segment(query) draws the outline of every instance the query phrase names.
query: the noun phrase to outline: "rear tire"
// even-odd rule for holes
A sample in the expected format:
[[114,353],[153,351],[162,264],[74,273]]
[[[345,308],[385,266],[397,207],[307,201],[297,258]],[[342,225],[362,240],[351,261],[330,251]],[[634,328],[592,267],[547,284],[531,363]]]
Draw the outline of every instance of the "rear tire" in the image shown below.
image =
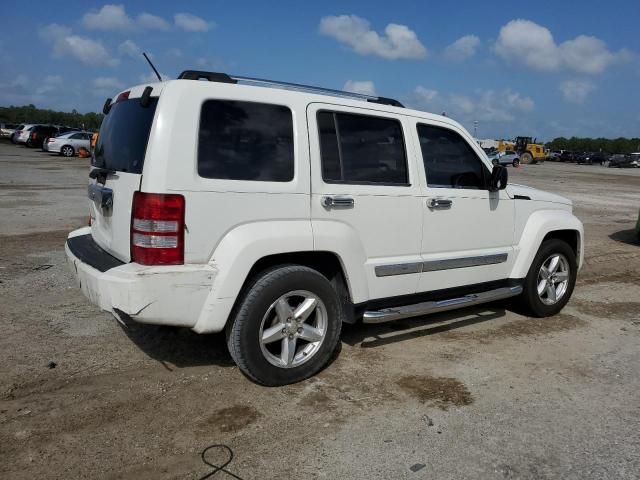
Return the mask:
[[551,239],[543,242],[532,263],[524,283],[524,289],[520,297],[521,303],[530,315],[536,317],[548,317],[559,313],[569,300],[575,285],[577,270],[576,254],[566,242],[556,239]]
[[62,147],[60,152],[63,156],[68,157],[72,157],[75,155],[75,151],[74,148],[68,145],[66,145]]
[[241,371],[254,382],[267,386],[280,386],[301,381],[317,373],[328,363],[337,345],[341,329],[343,314],[337,292],[327,278],[315,270],[299,265],[278,266],[257,275],[244,290],[231,316],[226,330],[229,352]]

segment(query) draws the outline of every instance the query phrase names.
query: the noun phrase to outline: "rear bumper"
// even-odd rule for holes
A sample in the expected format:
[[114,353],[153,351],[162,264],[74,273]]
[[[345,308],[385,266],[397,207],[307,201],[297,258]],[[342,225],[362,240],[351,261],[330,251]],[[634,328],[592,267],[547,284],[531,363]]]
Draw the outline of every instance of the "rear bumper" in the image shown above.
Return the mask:
[[65,245],[65,249],[69,265],[76,278],[76,282],[86,297],[101,309],[118,316],[118,312],[123,312],[133,320],[144,323],[194,328],[211,289],[216,273],[216,269],[209,265],[146,266],[135,263],[122,263],[97,246],[91,237],[90,226],[71,232]]

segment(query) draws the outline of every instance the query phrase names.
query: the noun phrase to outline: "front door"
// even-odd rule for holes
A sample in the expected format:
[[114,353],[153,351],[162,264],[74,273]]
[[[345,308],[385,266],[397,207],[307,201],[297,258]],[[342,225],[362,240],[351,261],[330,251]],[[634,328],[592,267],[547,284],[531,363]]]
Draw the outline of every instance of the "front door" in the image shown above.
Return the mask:
[[423,292],[507,279],[515,258],[513,249],[514,227],[514,203],[504,190],[493,192],[488,191],[489,165],[483,159],[479,148],[463,130],[450,125],[417,120],[412,126],[423,167],[420,172],[424,174],[422,190],[423,232],[421,247],[423,264],[418,291]]
[[391,297],[416,292],[421,264],[422,210],[419,197],[420,189],[417,165],[412,144],[407,135],[408,121],[402,116],[369,109],[314,103],[306,109],[309,128],[312,182],[311,215],[315,250],[338,252],[350,276],[349,280],[353,303],[360,303],[370,299]]

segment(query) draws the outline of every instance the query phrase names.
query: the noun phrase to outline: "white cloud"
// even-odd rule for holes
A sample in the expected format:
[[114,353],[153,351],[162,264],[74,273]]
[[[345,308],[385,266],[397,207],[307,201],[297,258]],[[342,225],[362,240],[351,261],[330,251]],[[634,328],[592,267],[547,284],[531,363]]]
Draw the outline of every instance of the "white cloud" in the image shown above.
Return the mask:
[[141,27],[145,29],[154,30],[161,30],[165,31],[171,29],[170,24],[166,20],[161,17],[146,12],[141,14],[137,18],[137,24]]
[[167,54],[169,57],[176,58],[181,58],[183,55],[183,51],[177,48],[169,48],[171,49],[167,50]]
[[118,46],[118,51],[121,55],[125,55],[133,58],[137,58],[141,56],[141,50],[137,44],[130,40],[126,40]]
[[112,93],[122,90],[125,86],[121,81],[114,77],[98,77],[93,80],[93,85],[94,89],[100,91],[101,93],[105,92]]
[[625,60],[629,57],[629,53],[624,50],[617,52],[610,52],[603,41],[595,37],[582,35],[559,44],[556,43],[550,30],[531,21],[520,19],[509,22],[501,28],[495,47],[496,54],[506,60],[522,64],[535,70],[544,71],[555,71],[562,68],[588,74],[599,74],[613,64]]
[[195,32],[205,32],[211,29],[215,25],[211,22],[208,22],[201,18],[197,16],[187,13],[179,13],[174,15],[174,21],[176,26],[186,31]]
[[132,28],[134,24],[133,20],[126,14],[125,9],[123,5],[117,5],[109,4],[104,6],[97,12],[90,12],[84,15],[82,21],[83,25],[88,29],[105,30],[128,30]]
[[368,80],[362,81],[348,80],[344,85],[343,90],[349,92],[367,95],[376,95],[374,82]]
[[164,18],[145,12],[141,13],[135,20],[127,14],[124,5],[107,4],[103,6],[99,11],[90,12],[84,15],[82,21],[83,25],[89,29],[109,31],[130,31],[137,27],[137,28],[149,30],[161,30],[165,31],[171,28],[170,24]]
[[565,101],[572,103],[580,104],[584,102],[590,94],[596,87],[592,82],[580,80],[568,80],[561,83],[559,87]]
[[43,82],[37,87],[35,91],[36,95],[41,95],[53,92],[57,90],[62,86],[63,82],[63,78],[58,75],[49,75],[45,77]]
[[438,91],[432,89],[428,89],[422,86],[417,86],[414,91],[414,95],[418,98],[420,102],[425,104],[429,104],[435,100],[438,96]]
[[427,50],[417,37],[416,33],[406,26],[392,23],[387,25],[382,36],[371,29],[368,21],[355,15],[324,16],[320,22],[319,29],[320,33],[334,38],[340,42],[349,46],[357,53],[363,55],[372,55],[391,60],[398,59],[420,59],[427,57]]
[[481,90],[472,95],[465,95],[456,93],[442,94],[438,91],[419,86],[414,90],[411,102],[420,108],[439,113],[444,111],[449,116],[462,122],[471,123],[476,120],[482,122],[494,122],[499,123],[512,122],[518,117],[534,109],[535,105],[533,100],[509,89],[497,92],[493,90]]
[[59,58],[68,57],[72,57],[85,64],[92,65],[104,65],[113,66],[118,65],[119,60],[112,57],[103,44],[98,41],[72,34],[71,29],[57,24],[52,24],[40,30],[40,35],[52,44],[53,56]]
[[445,48],[444,57],[452,61],[463,61],[475,55],[477,49],[480,44],[480,39],[474,35],[467,35],[460,38]]

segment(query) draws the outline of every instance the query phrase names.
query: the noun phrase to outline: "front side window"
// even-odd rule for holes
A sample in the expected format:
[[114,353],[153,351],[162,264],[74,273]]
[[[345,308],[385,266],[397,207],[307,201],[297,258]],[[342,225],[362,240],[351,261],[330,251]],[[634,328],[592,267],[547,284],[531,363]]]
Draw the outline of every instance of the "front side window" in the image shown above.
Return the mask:
[[292,181],[294,174],[294,152],[292,112],[285,106],[249,102],[220,100],[208,100],[202,105],[198,144],[198,174],[202,177],[216,179],[285,182]]
[[323,180],[328,183],[339,183],[408,185],[408,175],[404,141],[401,124],[398,120],[365,115],[336,112],[320,111],[317,115],[320,143]]
[[453,130],[429,125],[418,124],[417,128],[423,159],[428,186],[434,188],[485,189],[488,173],[484,165],[464,138]]

